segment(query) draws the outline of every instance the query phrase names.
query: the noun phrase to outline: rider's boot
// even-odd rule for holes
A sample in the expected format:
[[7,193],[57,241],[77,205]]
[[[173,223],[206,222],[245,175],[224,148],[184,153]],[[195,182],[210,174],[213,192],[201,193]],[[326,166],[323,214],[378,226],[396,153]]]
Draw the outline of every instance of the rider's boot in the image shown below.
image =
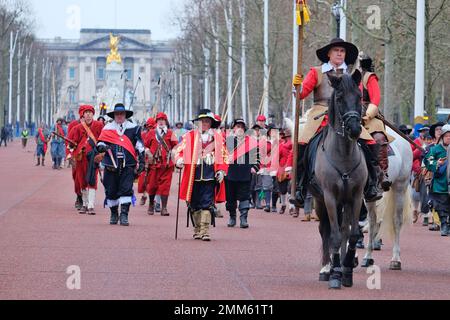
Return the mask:
[[375,133],[374,138],[380,146],[378,153],[377,159],[381,170],[380,175],[380,186],[384,192],[388,192],[392,186],[392,182],[389,178],[388,171],[389,167],[388,152],[389,143],[386,137],[383,133]]
[[298,208],[303,208],[304,206],[307,194],[307,172],[305,162],[307,144],[299,144],[298,152],[297,175],[297,179],[296,183],[297,187],[296,190],[295,199],[291,199],[290,202]]
[[378,164],[377,157],[380,146],[378,144],[368,145],[364,146],[365,142],[362,142],[361,144],[366,160],[368,171],[368,179],[366,187],[364,192],[365,200],[368,202],[374,202],[380,200],[382,197],[382,193],[378,187],[378,181],[379,173],[381,170]]

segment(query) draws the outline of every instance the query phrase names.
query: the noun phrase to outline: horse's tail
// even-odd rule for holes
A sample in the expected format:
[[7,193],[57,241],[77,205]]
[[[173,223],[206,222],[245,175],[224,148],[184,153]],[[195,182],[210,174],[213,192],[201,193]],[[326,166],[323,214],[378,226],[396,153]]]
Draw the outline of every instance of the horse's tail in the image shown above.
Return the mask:
[[402,215],[403,221],[402,220],[403,225],[411,225],[413,218],[411,194],[411,187],[408,183],[408,186],[405,191],[400,193],[396,192],[393,187],[389,192],[384,194],[383,198],[377,205],[377,222],[381,223],[380,230],[377,239],[388,237],[392,240],[395,238],[395,216],[397,209],[397,201],[396,197],[403,197],[403,211]]

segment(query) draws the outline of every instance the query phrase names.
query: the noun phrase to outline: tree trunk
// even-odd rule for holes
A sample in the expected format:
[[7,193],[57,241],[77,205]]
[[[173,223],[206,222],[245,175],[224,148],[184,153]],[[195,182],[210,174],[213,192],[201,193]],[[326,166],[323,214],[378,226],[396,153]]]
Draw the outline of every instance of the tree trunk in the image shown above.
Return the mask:
[[242,54],[241,52],[241,70],[242,76],[241,74],[242,80],[241,86],[242,112],[242,116],[245,122],[248,123],[247,114],[247,57],[246,53],[247,49],[247,41],[246,36],[247,38],[246,21],[246,0],[239,0],[240,7],[241,29],[242,34],[241,45]]

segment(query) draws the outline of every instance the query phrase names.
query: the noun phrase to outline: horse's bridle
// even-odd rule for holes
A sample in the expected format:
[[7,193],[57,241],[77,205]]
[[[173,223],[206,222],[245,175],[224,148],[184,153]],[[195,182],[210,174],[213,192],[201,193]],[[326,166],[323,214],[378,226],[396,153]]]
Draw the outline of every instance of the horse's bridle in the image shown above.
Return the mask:
[[340,121],[340,127],[342,131],[338,130],[336,130],[336,133],[340,136],[345,137],[346,135],[346,129],[350,120],[355,119],[359,122],[361,122],[362,118],[361,119],[361,114],[355,111],[350,111],[341,116],[339,113]]

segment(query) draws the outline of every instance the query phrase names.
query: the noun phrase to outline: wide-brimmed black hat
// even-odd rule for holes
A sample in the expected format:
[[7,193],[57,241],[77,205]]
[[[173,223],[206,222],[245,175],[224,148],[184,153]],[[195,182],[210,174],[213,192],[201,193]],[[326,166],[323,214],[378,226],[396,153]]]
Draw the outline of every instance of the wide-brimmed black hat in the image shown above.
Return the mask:
[[247,129],[247,125],[244,119],[238,118],[240,119],[235,119],[232,124],[231,127],[231,129],[234,129],[235,128],[237,124],[243,124],[246,131]]
[[411,134],[413,129],[412,128],[408,128],[408,126],[404,124],[403,124],[399,126],[399,130],[404,133],[408,135],[410,135]]
[[443,122],[439,122],[435,124],[433,124],[430,128],[430,129],[429,133],[433,139],[436,139],[435,133],[436,135],[436,130],[438,127],[442,127],[446,124]]
[[353,44],[345,41],[339,38],[334,38],[336,39],[331,40],[330,44],[329,44],[322,48],[317,51],[317,58],[324,63],[328,63],[330,59],[329,59],[328,55],[331,49],[335,47],[342,47],[346,49],[346,57],[345,61],[347,65],[353,65],[357,60],[359,55],[359,51],[357,47]]
[[126,117],[127,119],[131,118],[134,114],[134,112],[126,109],[124,105],[120,103],[116,105],[115,106],[114,111],[107,113],[107,116],[113,119],[114,119],[114,117],[115,113],[124,112],[126,113]]
[[212,126],[210,126],[214,129],[216,129],[220,127],[221,122],[217,121],[217,120],[214,113],[211,110],[207,109],[204,109],[200,110],[198,115],[196,119],[192,120],[192,122],[200,121],[204,119],[208,119],[208,118],[212,120]]

